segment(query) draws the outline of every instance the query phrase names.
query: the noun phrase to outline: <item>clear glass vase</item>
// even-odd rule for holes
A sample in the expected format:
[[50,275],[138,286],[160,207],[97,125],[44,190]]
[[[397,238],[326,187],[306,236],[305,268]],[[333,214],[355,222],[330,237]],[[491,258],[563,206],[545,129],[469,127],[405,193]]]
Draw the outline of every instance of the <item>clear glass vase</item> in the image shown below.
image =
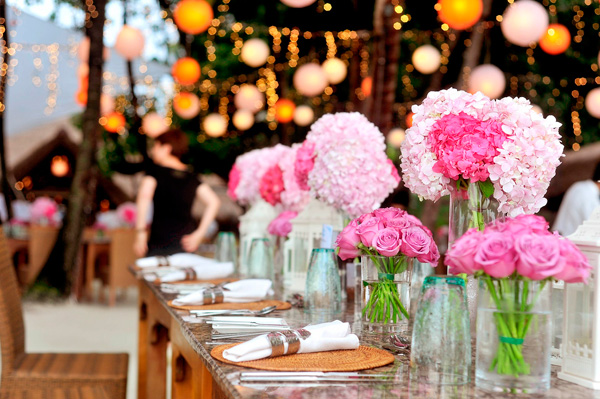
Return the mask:
[[333,317],[335,315],[340,313],[342,309],[340,276],[337,262],[337,258],[334,249],[329,248],[314,248],[311,253],[311,257],[307,273],[306,284],[304,299],[304,312],[314,314]]
[[411,335],[409,328],[410,304],[410,292],[413,258],[402,256],[387,257],[383,256],[361,256],[361,278],[362,284],[361,291],[362,331],[363,335],[387,337],[395,335],[401,340],[410,343]]
[[486,390],[496,392],[527,393],[541,393],[550,388],[551,354],[553,332],[552,328],[551,283],[547,281],[531,281],[527,279],[494,279],[488,276],[482,276],[479,280],[476,351],[476,386]]

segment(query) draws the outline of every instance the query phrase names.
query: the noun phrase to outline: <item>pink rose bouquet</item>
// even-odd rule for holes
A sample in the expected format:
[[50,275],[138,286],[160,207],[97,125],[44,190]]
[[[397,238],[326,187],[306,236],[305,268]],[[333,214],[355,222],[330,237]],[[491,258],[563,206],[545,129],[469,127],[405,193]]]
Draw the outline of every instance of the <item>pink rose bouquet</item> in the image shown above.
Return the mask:
[[395,167],[387,157],[383,133],[363,115],[357,112],[349,113],[342,112],[325,115],[315,122],[302,145],[297,152],[295,163],[295,172],[299,188],[309,189],[313,196],[331,206],[344,212],[352,218],[378,208],[383,200],[398,186],[400,179]]
[[380,208],[372,212],[364,214],[353,220],[341,231],[336,240],[336,245],[339,257],[343,260],[364,256],[369,257],[374,263],[380,278],[378,282],[370,282],[371,288],[371,294],[363,310],[363,315],[373,322],[399,321],[403,316],[408,320],[409,314],[401,300],[393,276],[405,272],[409,266],[408,258],[415,258],[421,262],[428,263],[435,267],[440,257],[439,251],[430,231],[415,217],[402,210],[395,208]]
[[[549,231],[549,225],[543,217],[523,214],[516,217],[499,220],[486,226],[483,232],[473,228],[456,240],[446,255],[445,261],[451,274],[466,274],[473,275],[483,281],[491,299],[498,311],[493,315],[500,338],[495,360],[491,364],[498,374],[519,375],[529,375],[530,366],[523,358],[521,345],[535,316],[531,311],[545,286],[555,279],[562,280],[568,283],[587,283],[592,269],[586,258],[576,246],[569,240]],[[515,316],[515,310],[520,310],[519,314]]]

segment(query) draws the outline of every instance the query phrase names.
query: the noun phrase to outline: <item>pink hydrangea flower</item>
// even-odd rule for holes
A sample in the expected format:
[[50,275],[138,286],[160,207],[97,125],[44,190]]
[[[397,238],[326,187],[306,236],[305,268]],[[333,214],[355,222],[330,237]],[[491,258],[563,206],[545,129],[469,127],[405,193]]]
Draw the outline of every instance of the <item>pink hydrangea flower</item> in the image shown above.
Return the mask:
[[227,195],[232,199],[232,200],[237,201],[237,197],[235,193],[240,181],[241,175],[241,174],[238,168],[237,164],[234,164],[229,174]]
[[57,203],[52,199],[48,197],[37,197],[33,202],[31,206],[30,215],[30,222],[34,224],[51,225],[56,225],[60,224],[60,215]]
[[266,171],[260,179],[259,190],[262,198],[270,204],[274,206],[281,202],[281,194],[284,190],[283,174],[279,166],[275,164]]
[[135,227],[136,222],[137,208],[136,204],[132,202],[126,202],[119,205],[116,209],[116,213],[122,226]]

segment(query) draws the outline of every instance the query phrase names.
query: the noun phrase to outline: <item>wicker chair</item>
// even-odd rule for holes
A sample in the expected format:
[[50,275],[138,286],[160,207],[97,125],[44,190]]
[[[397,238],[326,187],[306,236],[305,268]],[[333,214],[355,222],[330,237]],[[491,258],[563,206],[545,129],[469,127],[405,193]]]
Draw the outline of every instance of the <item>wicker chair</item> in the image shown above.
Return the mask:
[[77,392],[80,397],[88,399],[97,398],[125,399],[128,373],[128,353],[25,353],[24,328],[21,301],[15,273],[6,243],[6,238],[0,226],[0,342],[2,366],[1,371],[0,398],[37,397],[44,399],[67,397],[63,393]]

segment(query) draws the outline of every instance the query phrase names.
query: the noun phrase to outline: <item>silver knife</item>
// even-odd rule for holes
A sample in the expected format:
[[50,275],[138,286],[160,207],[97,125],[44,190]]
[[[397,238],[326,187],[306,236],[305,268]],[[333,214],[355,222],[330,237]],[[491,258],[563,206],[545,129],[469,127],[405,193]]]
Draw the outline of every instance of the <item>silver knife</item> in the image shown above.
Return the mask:
[[240,374],[240,382],[258,382],[275,381],[279,382],[284,381],[334,381],[346,381],[365,382],[392,383],[395,379],[395,375],[391,374],[362,374],[355,372],[244,372]]

